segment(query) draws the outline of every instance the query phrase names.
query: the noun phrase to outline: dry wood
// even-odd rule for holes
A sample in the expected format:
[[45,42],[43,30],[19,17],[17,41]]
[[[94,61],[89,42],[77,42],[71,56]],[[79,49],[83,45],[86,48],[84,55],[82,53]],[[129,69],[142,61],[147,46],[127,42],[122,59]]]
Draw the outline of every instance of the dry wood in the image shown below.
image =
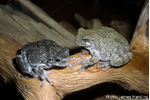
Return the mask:
[[[35,41],[43,39],[49,39],[53,40],[58,43],[58,44],[62,46],[67,47],[70,49],[73,49],[77,47],[77,46],[74,42],[74,38],[75,36],[70,33],[63,28],[56,22],[51,18],[45,15],[46,17],[46,18],[43,18],[44,20],[47,18],[47,20],[50,19],[47,22],[47,24],[49,24],[49,28],[48,25],[46,25],[42,23],[42,19],[41,18],[41,22],[37,21],[36,21],[28,16],[20,12],[16,11],[9,6],[8,5],[6,6],[0,5],[0,33],[6,34],[17,40],[19,42],[24,45],[25,44]],[[44,16],[44,14],[39,12],[41,11],[40,9],[37,13]],[[54,25],[55,27],[53,28],[52,29],[50,25]],[[31,3],[30,6],[33,6]],[[27,1],[29,0],[24,0]],[[36,6],[35,7],[38,9]],[[58,28],[57,26],[58,24]],[[56,26],[56,30],[55,28]],[[52,20],[54,21],[51,21]],[[50,24],[49,22],[50,21]]]
[[[96,69],[96,67],[98,63],[96,64],[92,67],[86,70],[84,70],[80,73],[79,74],[77,70],[81,67],[79,66],[81,65],[75,66],[74,70],[70,70],[69,66],[63,69],[54,69],[54,73],[53,74],[49,74],[49,77],[54,81],[54,85],[52,87],[47,81],[44,86],[45,87],[40,87],[41,82],[38,78],[34,79],[30,79],[20,78],[21,73],[17,70],[17,66],[13,60],[16,56],[18,50],[22,48],[22,45],[10,37],[6,35],[2,34],[0,36],[0,47],[1,45],[0,52],[0,71],[1,69],[0,75],[4,80],[6,82],[10,84],[15,83],[18,90],[22,95],[25,99],[48,100],[59,100],[65,96],[66,95],[75,91],[81,90],[95,85],[98,84],[106,82],[112,82],[116,83],[120,85],[124,88],[130,90],[135,90],[142,93],[147,94],[149,93],[149,44],[147,36],[147,32],[148,12],[148,3],[146,3],[139,19],[130,47],[130,52],[134,53],[133,54],[133,57],[129,63],[124,66],[120,68],[112,68],[104,72],[102,67],[101,69]],[[70,62],[73,63],[82,60],[80,57],[78,60],[74,60]],[[80,53],[75,54],[70,57],[78,57]],[[84,55],[86,57],[90,55]]]
[[57,31],[58,31],[58,33],[65,37],[69,37],[67,38],[70,42],[74,42],[74,36],[68,31],[60,25],[54,20],[51,18],[43,11],[37,6],[28,0],[15,0],[20,4],[23,9],[27,9],[31,13],[39,19],[44,23],[50,27],[51,27]]

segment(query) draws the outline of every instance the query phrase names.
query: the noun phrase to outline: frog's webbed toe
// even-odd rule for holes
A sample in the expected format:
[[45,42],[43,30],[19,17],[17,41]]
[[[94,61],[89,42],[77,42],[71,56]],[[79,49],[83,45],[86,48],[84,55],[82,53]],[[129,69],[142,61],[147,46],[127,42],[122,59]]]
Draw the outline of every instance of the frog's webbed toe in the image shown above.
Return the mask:
[[97,65],[97,68],[101,68],[106,67],[110,65],[109,62],[100,61],[100,65]]
[[81,64],[83,62],[81,61],[75,63],[69,64],[71,70],[73,70],[75,66]]
[[42,84],[39,86],[43,87],[45,83],[45,80],[47,79],[47,80],[52,86],[54,83],[48,76],[47,74],[46,78],[46,79],[43,80],[42,79]]
[[[75,63],[69,64],[70,69],[73,70],[75,66],[81,64],[83,62],[81,61]],[[71,60],[77,60],[79,58],[71,58]],[[81,55],[80,53],[79,57]]]
[[91,52],[87,51],[89,50],[83,49],[81,50],[82,54],[89,54]]
[[33,73],[31,74],[34,79],[38,77],[38,76],[35,72],[31,72]]
[[82,65],[78,71],[80,74],[82,72],[83,68],[86,68]]
[[70,60],[78,60],[78,57],[71,57]]
[[112,67],[110,66],[108,66],[104,68],[104,72],[110,68]]
[[48,77],[46,78],[48,82],[52,85],[55,83]]
[[48,82],[52,85],[53,85],[53,81],[49,78],[48,74],[50,73],[54,73],[54,71],[52,70],[48,71],[44,70],[41,66],[36,66],[34,69],[34,70],[38,76],[39,76],[42,81],[41,87],[44,86],[44,85],[46,78]]
[[78,72],[81,73],[82,69],[90,65],[89,61],[90,62],[91,55],[88,57],[84,57],[81,53],[79,56],[83,59],[80,63],[81,65],[80,70],[79,68]]
[[[73,70],[75,65],[77,64],[73,63],[73,64],[70,63],[69,62],[69,66],[71,70]],[[78,57],[72,57],[74,58],[70,58],[70,60],[78,60]]]
[[[91,58],[91,56],[89,57],[85,57],[81,54],[78,56],[80,57],[84,60],[74,63],[73,63],[69,65],[71,70],[73,70],[74,66],[81,64],[82,65],[80,69],[79,70],[80,73],[84,67],[86,67],[84,63],[87,63],[85,62],[86,60]],[[88,65],[87,64],[87,66],[88,66]]]
[[48,82],[52,85],[55,83],[50,79],[48,75],[46,75],[46,77],[43,81],[42,79],[42,84],[39,86],[43,87],[45,83],[46,78]]
[[[109,68],[111,68],[110,63],[109,62],[103,62],[103,61],[100,61],[100,65],[97,65],[97,68],[104,68],[104,71],[108,70]],[[104,67],[105,67],[105,68]]]
[[45,83],[46,78],[48,82],[52,85],[55,83],[49,78],[48,74],[50,73],[54,73],[54,70],[52,70],[48,71],[44,70],[45,74],[41,77],[45,77],[40,79],[42,79],[42,82],[41,87],[43,87]]

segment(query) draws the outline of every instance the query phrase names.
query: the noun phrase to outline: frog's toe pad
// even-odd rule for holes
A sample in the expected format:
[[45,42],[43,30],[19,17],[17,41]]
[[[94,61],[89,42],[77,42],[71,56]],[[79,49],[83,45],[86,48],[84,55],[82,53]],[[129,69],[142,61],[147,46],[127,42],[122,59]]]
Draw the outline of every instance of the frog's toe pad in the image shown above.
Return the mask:
[[104,65],[97,65],[98,70],[100,68],[102,68],[106,66]]
[[54,73],[54,70],[49,70],[51,71],[46,71],[47,74],[52,73]]
[[[105,65],[98,65],[97,68],[104,68],[104,72],[110,68],[110,66],[105,66]],[[105,67],[105,68],[104,68]]]
[[47,76],[47,81],[52,85],[55,83],[48,77]]
[[110,68],[110,66],[108,66],[104,68],[104,72]]

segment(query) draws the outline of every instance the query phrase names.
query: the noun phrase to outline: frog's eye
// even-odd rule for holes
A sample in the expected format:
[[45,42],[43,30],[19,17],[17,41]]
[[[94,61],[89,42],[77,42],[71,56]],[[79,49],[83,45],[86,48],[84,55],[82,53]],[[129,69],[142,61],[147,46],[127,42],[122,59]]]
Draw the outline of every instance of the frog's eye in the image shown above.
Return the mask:
[[50,62],[50,63],[55,61],[53,59],[49,59],[48,62]]
[[81,39],[85,42],[89,42],[89,39],[87,38],[83,38]]
[[46,50],[42,51],[39,53],[40,55],[45,54],[46,51],[44,51]]

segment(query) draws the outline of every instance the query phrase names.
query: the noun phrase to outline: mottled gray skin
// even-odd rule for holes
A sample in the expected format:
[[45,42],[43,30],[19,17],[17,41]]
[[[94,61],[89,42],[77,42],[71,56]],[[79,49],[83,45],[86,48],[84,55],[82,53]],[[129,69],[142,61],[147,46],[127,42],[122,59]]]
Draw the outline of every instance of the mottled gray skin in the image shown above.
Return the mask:
[[75,43],[80,46],[82,46],[89,51],[91,56],[87,58],[86,58],[81,55],[79,56],[82,57],[83,61],[82,61],[72,64],[72,68],[71,68],[72,70],[74,66],[80,64],[82,65],[80,69],[79,68],[79,72],[81,72],[83,68],[88,67],[86,66],[92,65],[100,61],[100,65],[97,66],[97,68],[100,68],[105,67],[104,71],[105,71],[110,68],[111,68],[111,66],[115,67],[119,67],[127,63],[132,57],[132,53],[129,52],[129,45],[127,40],[116,31],[112,28],[104,26],[100,26],[102,27],[99,27],[91,29],[86,29],[80,28],[76,37],[75,38]]
[[71,60],[69,53],[69,49],[64,47],[59,46],[58,44],[53,41],[49,40],[41,40],[23,46],[22,51],[21,49],[21,54],[18,54],[16,58],[18,64],[20,69],[22,72],[35,78],[38,77],[40,77],[42,81],[41,87],[42,85],[43,87],[46,79],[50,82],[51,86],[53,83],[53,81],[48,77],[48,73],[52,73],[53,71],[54,70],[48,71],[44,70],[50,68],[53,66],[65,67],[70,64],[70,60]]

